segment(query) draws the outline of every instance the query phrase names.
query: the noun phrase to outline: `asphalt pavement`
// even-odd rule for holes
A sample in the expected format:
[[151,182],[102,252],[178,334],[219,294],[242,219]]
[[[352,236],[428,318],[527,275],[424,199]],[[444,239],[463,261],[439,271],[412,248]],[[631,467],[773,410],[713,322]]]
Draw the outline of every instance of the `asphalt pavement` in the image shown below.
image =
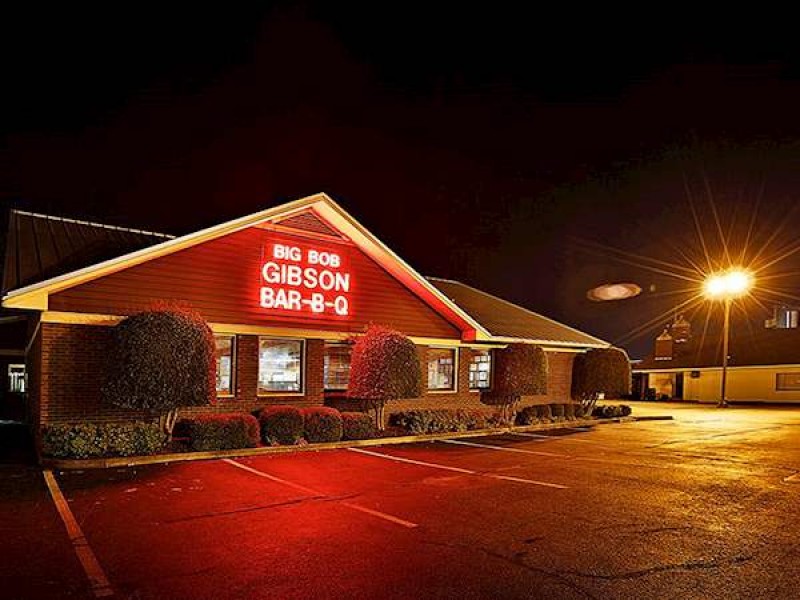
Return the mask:
[[[798,598],[800,482],[800,408],[734,408],[723,410],[694,405],[640,404],[633,414],[673,414],[674,420],[600,425],[538,434],[507,434],[450,441],[149,466],[141,468],[57,473],[55,478],[71,513],[116,599],[350,598]],[[100,588],[89,585],[85,561],[80,561],[36,469],[7,466],[1,493],[0,527],[12,532],[11,563],[0,562],[0,598],[96,597]]]

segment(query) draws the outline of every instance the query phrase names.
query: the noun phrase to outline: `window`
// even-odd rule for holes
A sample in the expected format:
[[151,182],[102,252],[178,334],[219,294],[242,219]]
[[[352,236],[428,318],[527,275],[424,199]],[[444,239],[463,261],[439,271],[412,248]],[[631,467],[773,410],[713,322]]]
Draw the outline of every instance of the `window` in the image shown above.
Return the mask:
[[469,366],[469,386],[471,390],[486,390],[491,387],[492,371],[492,358],[491,351],[487,350],[481,351],[474,351]]
[[258,393],[282,392],[297,393],[302,392],[302,370],[304,343],[300,340],[293,340],[259,337]]
[[351,344],[335,343],[326,343],[323,362],[324,378],[324,388],[327,390],[347,390],[349,381],[350,367],[352,348]]
[[800,372],[793,373],[776,373],[776,384],[775,389],[778,391],[800,391]]
[[14,393],[25,393],[26,387],[26,368],[24,364],[8,364],[8,391]]
[[428,390],[455,390],[455,349],[433,348],[429,348],[428,353]]
[[216,362],[216,391],[218,395],[233,395],[234,351],[235,353],[235,336],[231,335],[215,335],[215,340],[216,350],[215,354]]

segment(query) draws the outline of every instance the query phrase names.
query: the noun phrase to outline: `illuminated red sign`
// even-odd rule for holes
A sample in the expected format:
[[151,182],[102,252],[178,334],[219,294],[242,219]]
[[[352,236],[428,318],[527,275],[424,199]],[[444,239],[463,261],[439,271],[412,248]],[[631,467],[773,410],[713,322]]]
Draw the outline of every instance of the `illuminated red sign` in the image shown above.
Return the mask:
[[308,312],[321,315],[350,316],[351,273],[345,269],[340,254],[330,251],[276,243],[269,245],[268,257],[261,268],[260,307],[267,309],[297,312]]

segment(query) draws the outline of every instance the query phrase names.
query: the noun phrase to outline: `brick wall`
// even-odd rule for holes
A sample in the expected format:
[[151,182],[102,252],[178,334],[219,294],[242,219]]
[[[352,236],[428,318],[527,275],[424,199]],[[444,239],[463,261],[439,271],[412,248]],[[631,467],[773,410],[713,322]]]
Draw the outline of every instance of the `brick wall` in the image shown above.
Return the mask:
[[[104,326],[43,323],[28,355],[31,412],[35,422],[50,423],[91,420],[98,421],[150,418],[146,413],[108,406],[102,402],[101,393],[105,361],[111,340],[111,329]],[[273,404],[290,404],[300,407],[320,405],[326,402],[323,378],[324,341],[306,340],[305,393],[301,395],[257,395],[258,360],[258,335],[238,335],[236,341],[235,397],[219,398],[212,406],[187,408],[180,411],[182,415],[213,412],[252,411]],[[473,350],[465,348],[459,348],[457,388],[454,392],[426,392],[419,398],[392,401],[387,407],[387,414],[402,410],[436,408],[488,408],[481,404],[479,392],[469,390],[469,365]],[[547,395],[524,397],[522,405],[550,402],[569,402],[573,353],[548,352],[549,378]],[[427,364],[428,346],[417,346],[423,374],[423,386],[427,383]],[[327,403],[342,409],[358,409],[358,407],[330,396]]]
[[[51,423],[83,421],[109,421],[153,417],[149,413],[113,407],[102,402],[101,391],[106,359],[111,341],[111,329],[104,326],[43,323],[28,359],[35,377],[30,395],[32,407],[36,406],[32,422]],[[218,398],[215,404],[205,407],[189,407],[181,410],[181,415],[215,412],[244,411],[250,412],[270,404],[291,404],[300,407],[323,404],[323,342],[319,340],[306,340],[305,395],[257,395],[258,362],[258,336],[238,335],[236,342],[236,393],[234,397]]]
[[558,352],[548,351],[546,353],[548,364],[548,374],[547,395],[526,396],[521,399],[520,406],[548,403],[565,403],[571,401],[571,395],[572,367],[575,354],[571,352]]

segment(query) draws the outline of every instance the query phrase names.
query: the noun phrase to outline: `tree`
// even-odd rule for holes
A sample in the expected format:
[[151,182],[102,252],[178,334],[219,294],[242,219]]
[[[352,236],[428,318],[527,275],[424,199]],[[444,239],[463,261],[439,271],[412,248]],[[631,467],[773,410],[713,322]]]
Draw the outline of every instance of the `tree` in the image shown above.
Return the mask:
[[370,325],[364,334],[356,339],[352,349],[348,396],[359,399],[375,412],[376,425],[379,430],[383,429],[385,403],[391,400],[419,397],[422,392],[422,375],[416,347],[412,341],[401,333],[384,326]]
[[627,354],[619,348],[601,348],[589,350],[585,353],[576,355],[573,365],[572,382],[572,397],[581,402],[587,411],[591,411],[601,393],[607,398],[619,397],[630,392],[631,386],[631,367]]
[[547,394],[547,384],[548,369],[546,353],[540,347],[529,344],[513,344],[494,352],[494,376],[492,388],[481,393],[481,402],[485,404],[500,407],[503,419],[507,422],[511,422],[517,405],[522,396]]
[[104,400],[114,406],[158,412],[161,426],[167,435],[171,437],[180,407],[207,405],[214,401],[216,390],[216,368],[214,336],[204,319],[197,313],[188,309],[148,310],[128,317],[113,328],[113,342],[109,353],[106,382],[102,389]]

